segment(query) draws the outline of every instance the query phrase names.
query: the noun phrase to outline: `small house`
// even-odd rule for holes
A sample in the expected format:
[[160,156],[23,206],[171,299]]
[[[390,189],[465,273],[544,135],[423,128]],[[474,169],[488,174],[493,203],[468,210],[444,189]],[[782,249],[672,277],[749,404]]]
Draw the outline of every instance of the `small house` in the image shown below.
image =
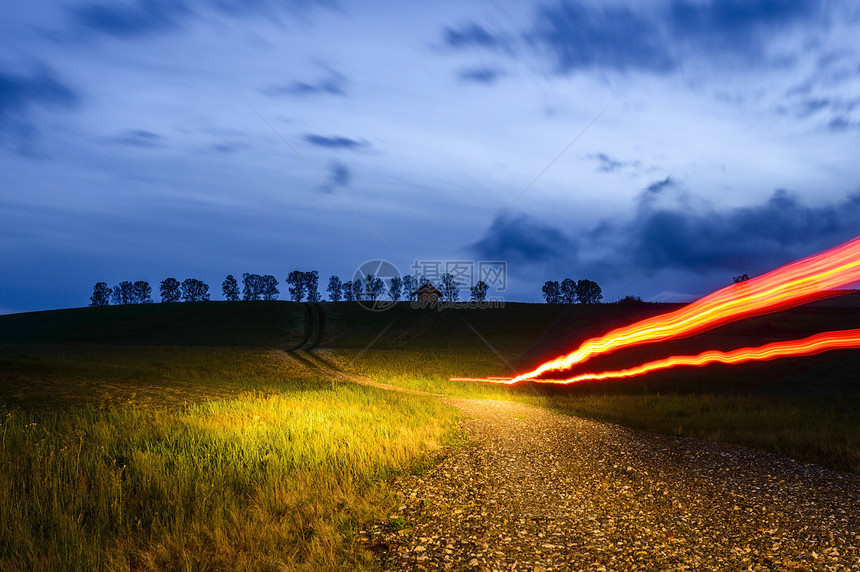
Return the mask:
[[427,283],[417,288],[414,293],[417,301],[420,302],[436,302],[442,299],[442,293],[435,287],[431,284]]

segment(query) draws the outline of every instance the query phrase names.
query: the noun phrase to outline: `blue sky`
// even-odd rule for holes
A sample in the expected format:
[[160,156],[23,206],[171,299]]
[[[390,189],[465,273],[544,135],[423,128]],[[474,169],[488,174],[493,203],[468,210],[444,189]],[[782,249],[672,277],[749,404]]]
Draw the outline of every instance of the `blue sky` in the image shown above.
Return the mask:
[[0,313],[86,305],[96,281],[146,280],[155,286],[166,276],[202,278],[218,298],[226,274],[273,274],[282,282],[292,268],[348,277],[366,260],[387,259],[407,274],[413,261],[507,261],[507,289],[489,294],[516,301],[538,301],[545,279],[588,278],[599,282],[608,301],[630,294],[653,300],[682,300],[707,293],[744,272],[752,275],[851,238],[860,230],[860,44],[860,10],[853,1],[689,0],[658,2],[367,2],[236,0],[45,1],[7,5],[0,29]]

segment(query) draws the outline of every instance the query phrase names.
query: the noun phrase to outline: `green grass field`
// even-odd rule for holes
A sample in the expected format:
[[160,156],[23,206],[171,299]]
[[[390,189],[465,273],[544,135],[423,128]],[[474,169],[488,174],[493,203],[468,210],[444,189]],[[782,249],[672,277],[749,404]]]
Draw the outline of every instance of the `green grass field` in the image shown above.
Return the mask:
[[[372,569],[378,564],[358,538],[369,522],[387,519],[394,505],[384,483],[388,477],[425,468],[442,445],[456,443],[456,411],[429,397],[380,390],[352,383],[340,372],[447,396],[518,400],[568,413],[659,432],[719,440],[772,451],[845,471],[860,472],[860,352],[848,351],[766,364],[674,371],[623,382],[560,387],[450,382],[450,376],[510,375],[612,327],[669,309],[660,305],[572,307],[512,304],[501,310],[414,310],[403,304],[386,312],[371,313],[354,304],[323,304],[318,347],[312,353],[284,351],[308,339],[306,306],[284,302],[179,304],[70,310],[0,317],[0,570],[43,569],[189,570]],[[859,308],[822,306],[797,309],[716,330],[701,337],[609,358],[607,367],[646,357],[648,351],[691,352],[699,346],[735,347],[860,324]]]
[[0,353],[3,411],[0,445],[0,570],[34,569],[191,570],[373,569],[373,556],[358,545],[358,533],[367,523],[387,518],[394,501],[383,485],[389,476],[421,469],[443,443],[452,438],[454,411],[433,400],[345,383],[335,384],[310,372],[281,351],[259,349],[128,347],[114,348],[20,347]]

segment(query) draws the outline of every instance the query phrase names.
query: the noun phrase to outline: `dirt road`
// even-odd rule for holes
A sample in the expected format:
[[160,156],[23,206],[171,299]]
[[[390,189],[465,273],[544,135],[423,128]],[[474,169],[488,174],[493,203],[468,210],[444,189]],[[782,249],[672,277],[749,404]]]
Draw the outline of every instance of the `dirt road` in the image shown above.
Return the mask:
[[557,414],[545,409],[507,401],[447,400],[466,414],[461,426],[473,445],[453,449],[447,458],[425,474],[399,480],[393,485],[403,499],[400,511],[376,529],[367,543],[383,555],[386,570],[684,570],[860,570],[860,478],[729,445],[652,434]]

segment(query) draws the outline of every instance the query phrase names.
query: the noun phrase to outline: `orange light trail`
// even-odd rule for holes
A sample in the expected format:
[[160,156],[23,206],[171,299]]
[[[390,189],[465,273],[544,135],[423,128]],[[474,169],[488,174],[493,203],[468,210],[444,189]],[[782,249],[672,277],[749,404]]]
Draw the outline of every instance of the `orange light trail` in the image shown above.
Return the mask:
[[[729,286],[704,297],[676,311],[646,319],[611,331],[605,335],[587,340],[575,351],[544,363],[532,371],[518,375],[505,383],[534,379],[547,372],[568,369],[595,356],[610,353],[619,349],[693,335],[733,322],[754,316],[778,311],[834,295],[833,290],[860,280],[860,236],[827,251],[794,262],[742,283]],[[735,353],[706,352],[698,356],[684,356],[670,359],[696,360],[704,356],[739,356]],[[790,343],[780,352],[803,349]],[[750,355],[757,355],[754,349],[746,348]],[[674,365],[705,365],[694,362]],[[723,363],[740,363],[740,361],[727,361]],[[789,354],[779,353],[775,358]],[[608,379],[593,376],[591,379]]]
[[[767,361],[785,357],[808,356],[838,349],[860,348],[860,328],[820,333],[803,339],[770,343],[759,347],[748,347],[726,352],[715,350],[706,351],[695,356],[675,356],[646,363],[636,367],[621,370],[582,374],[566,379],[531,379],[538,383],[571,384],[586,381],[596,381],[634,377],[655,371],[685,366],[703,366],[714,363],[737,364],[753,361]],[[506,384],[514,384],[518,378],[450,378],[454,381],[479,381]]]

